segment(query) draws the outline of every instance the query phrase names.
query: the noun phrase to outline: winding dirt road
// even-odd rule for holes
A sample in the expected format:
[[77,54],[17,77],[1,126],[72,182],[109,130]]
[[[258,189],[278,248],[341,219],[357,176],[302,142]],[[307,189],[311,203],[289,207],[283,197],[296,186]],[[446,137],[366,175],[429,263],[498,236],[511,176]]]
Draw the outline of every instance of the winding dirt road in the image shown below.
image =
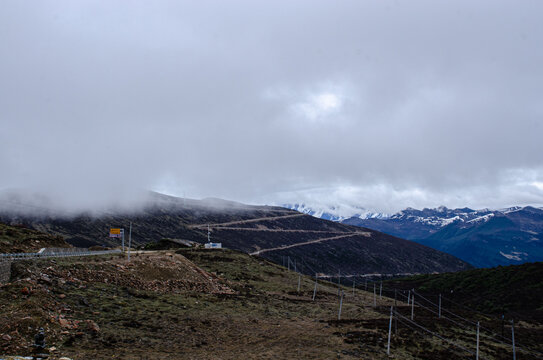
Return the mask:
[[347,234],[343,235],[340,235],[332,237],[323,238],[302,242],[294,244],[271,248],[258,250],[254,252],[250,253],[250,255],[259,255],[266,252],[274,251],[279,250],[283,250],[295,247],[307,245],[332,240],[348,237],[355,236],[364,236],[369,237],[372,235],[368,232],[355,232]]
[[258,218],[243,220],[227,222],[223,223],[207,224],[201,224],[189,225],[188,228],[195,229],[207,229],[208,225],[210,228],[217,227],[222,227],[231,225],[251,223],[263,221],[275,220],[280,219],[297,217],[304,216],[310,216],[302,213],[298,213],[296,214],[287,215],[268,217]]

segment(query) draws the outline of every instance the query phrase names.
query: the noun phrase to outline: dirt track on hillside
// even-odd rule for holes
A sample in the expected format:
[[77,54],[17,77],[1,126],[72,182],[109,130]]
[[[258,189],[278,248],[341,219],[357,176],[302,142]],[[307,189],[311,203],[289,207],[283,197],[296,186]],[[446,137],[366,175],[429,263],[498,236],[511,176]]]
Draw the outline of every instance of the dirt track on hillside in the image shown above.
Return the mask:
[[313,233],[334,234],[347,234],[347,231],[337,231],[317,230],[295,229],[272,229],[263,227],[255,228],[231,227],[220,227],[215,230],[223,230],[246,231],[251,231],[272,232],[276,232],[299,233]]
[[339,239],[347,237],[356,236],[364,236],[369,237],[372,235],[368,232],[355,232],[350,234],[334,236],[335,237],[322,238],[308,241],[294,244],[271,248],[263,249],[250,253],[250,255],[259,255],[266,252],[274,251],[279,250],[283,250],[295,247],[318,243],[326,241]]
[[280,219],[296,217],[305,216],[310,216],[308,215],[300,213],[296,214],[287,215],[268,217],[258,218],[243,220],[227,222],[223,223],[207,224],[199,224],[189,225],[188,228],[195,229],[205,229],[209,226],[210,228],[217,227],[221,227],[230,225],[241,224],[251,223],[263,221],[276,220]]

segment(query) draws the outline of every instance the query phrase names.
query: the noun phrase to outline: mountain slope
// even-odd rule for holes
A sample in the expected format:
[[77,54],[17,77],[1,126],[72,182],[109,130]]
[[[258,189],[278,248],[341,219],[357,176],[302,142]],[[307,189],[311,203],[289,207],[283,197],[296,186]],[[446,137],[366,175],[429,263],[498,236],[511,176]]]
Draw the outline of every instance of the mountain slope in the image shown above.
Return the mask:
[[212,241],[222,242],[225,247],[251,253],[261,251],[261,256],[281,264],[286,255],[299,264],[302,271],[313,274],[317,272],[329,274],[344,273],[422,273],[456,271],[470,268],[468,264],[452,256],[415,243],[370,230],[324,220],[280,207],[252,206],[214,199],[201,201],[181,199],[153,193],[152,200],[145,208],[131,212],[104,213],[99,215],[81,215],[69,218],[59,218],[51,216],[34,217],[26,215],[11,216],[5,212],[0,217],[8,221],[16,221],[46,232],[64,236],[69,243],[78,246],[107,245],[120,245],[119,240],[107,237],[109,227],[125,227],[128,236],[129,223],[132,222],[132,241],[136,246],[166,238],[191,240],[202,243],[207,241],[208,223]]
[[543,261],[543,247],[541,243],[543,237],[541,233],[535,233],[522,229],[519,223],[506,215],[496,215],[485,222],[467,225],[459,223],[450,224],[439,231],[424,239],[419,242],[423,244],[453,254],[462,258],[477,267],[489,267],[497,265],[519,264],[525,262]]
[[[423,275],[388,281],[386,286],[408,290],[414,288],[423,293],[431,293],[436,295],[440,293],[445,297],[470,308],[487,313],[507,314],[509,311],[524,315],[524,318],[543,320],[543,262],[538,262],[519,265],[503,266],[487,269],[474,269],[455,273],[431,275]],[[449,302],[444,302],[445,306],[452,307]]]
[[66,243],[61,236],[54,236],[42,233],[34,230],[19,226],[11,226],[1,223],[0,224],[0,253],[12,253],[35,252],[42,248],[49,247],[61,248],[70,246]]
[[519,264],[524,262],[543,261],[543,210],[531,207],[518,207],[500,210],[447,209],[442,207],[437,209],[425,209],[421,210],[407,209],[386,219],[365,219],[355,218],[347,219],[342,223],[367,227],[393,235],[403,237],[454,255],[478,267],[490,267],[500,265]]

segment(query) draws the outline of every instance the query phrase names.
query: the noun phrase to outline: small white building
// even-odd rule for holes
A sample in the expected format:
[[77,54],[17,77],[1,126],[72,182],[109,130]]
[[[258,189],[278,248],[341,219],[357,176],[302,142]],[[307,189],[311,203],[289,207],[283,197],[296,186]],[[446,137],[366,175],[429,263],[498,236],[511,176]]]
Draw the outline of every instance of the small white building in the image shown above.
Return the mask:
[[218,249],[222,248],[222,243],[217,243],[207,242],[209,243],[205,243],[205,245],[204,245],[206,249]]

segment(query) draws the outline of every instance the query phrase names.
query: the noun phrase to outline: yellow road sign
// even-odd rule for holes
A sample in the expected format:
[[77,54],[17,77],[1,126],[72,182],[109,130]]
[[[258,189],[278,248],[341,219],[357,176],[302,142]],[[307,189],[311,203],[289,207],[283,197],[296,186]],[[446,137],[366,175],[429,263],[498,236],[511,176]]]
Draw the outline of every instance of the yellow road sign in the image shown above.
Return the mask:
[[121,229],[119,228],[111,228],[110,230],[110,234],[120,235],[121,233]]

